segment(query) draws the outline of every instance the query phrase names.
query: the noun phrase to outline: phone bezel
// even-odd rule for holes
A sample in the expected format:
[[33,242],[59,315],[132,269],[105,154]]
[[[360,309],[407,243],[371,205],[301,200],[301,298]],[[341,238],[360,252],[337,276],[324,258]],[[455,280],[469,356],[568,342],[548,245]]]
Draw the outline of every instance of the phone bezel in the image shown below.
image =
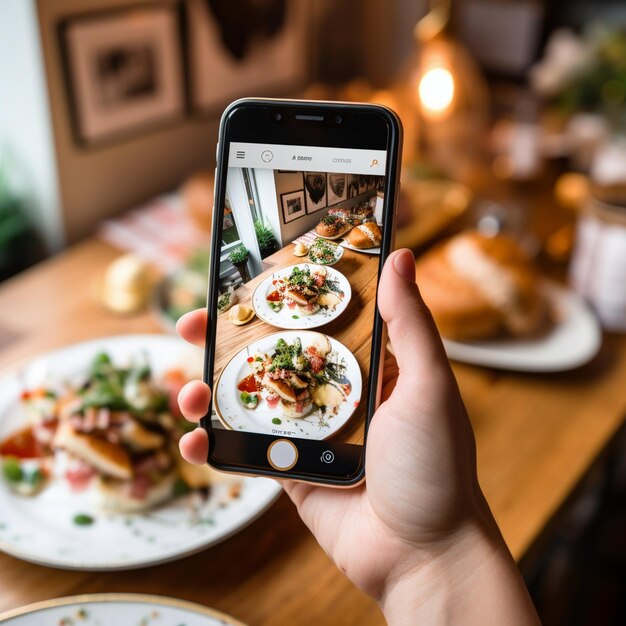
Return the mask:
[[[215,197],[207,303],[208,318],[203,378],[212,387],[215,353],[216,317],[209,314],[217,308],[218,288],[219,264],[223,209],[228,168],[227,146],[233,141],[274,144],[315,145],[349,148],[385,149],[387,153],[385,208],[378,278],[384,262],[391,251],[393,242],[393,223],[396,210],[402,136],[401,123],[394,112],[380,105],[333,102],[245,98],[232,103],[224,112],[221,119],[216,157]],[[341,469],[343,460],[337,465],[320,468],[325,472],[281,471],[275,469],[257,453],[265,451],[270,443],[285,437],[211,428],[211,409],[199,422],[207,432],[209,440],[209,464],[217,469],[247,475],[258,475],[297,480],[339,487],[348,487],[360,483],[364,479],[367,436],[369,424],[380,400],[380,383],[382,371],[384,324],[376,307],[373,326],[368,399],[365,418],[364,439],[357,462],[349,473],[331,472],[334,468]],[[381,136],[368,140],[362,128],[367,119],[378,119],[385,127],[385,145],[381,148]],[[296,114],[323,116],[324,139],[319,141],[320,123],[299,122],[294,119]],[[329,442],[297,439],[298,449],[316,447],[321,454]],[[243,112],[251,112],[245,130],[235,118]],[[272,116],[279,112],[286,114],[286,118],[271,123]],[[307,135],[316,136],[317,142],[306,141]],[[294,131],[294,126],[300,126],[302,132]],[[331,442],[335,449],[342,444]],[[268,123],[258,124],[264,117]],[[336,116],[341,116],[341,122],[337,123]],[[260,450],[248,445],[255,443]]]

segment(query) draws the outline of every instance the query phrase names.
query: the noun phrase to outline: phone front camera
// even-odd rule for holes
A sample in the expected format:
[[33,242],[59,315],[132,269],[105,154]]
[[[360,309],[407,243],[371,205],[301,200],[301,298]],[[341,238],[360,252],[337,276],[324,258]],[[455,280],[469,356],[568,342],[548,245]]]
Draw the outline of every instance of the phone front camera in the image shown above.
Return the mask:
[[277,123],[278,122],[282,121],[283,115],[282,117],[282,113],[278,112],[274,113],[274,119]]
[[335,115],[333,119],[335,124],[341,124],[342,122],[342,117],[339,115]]

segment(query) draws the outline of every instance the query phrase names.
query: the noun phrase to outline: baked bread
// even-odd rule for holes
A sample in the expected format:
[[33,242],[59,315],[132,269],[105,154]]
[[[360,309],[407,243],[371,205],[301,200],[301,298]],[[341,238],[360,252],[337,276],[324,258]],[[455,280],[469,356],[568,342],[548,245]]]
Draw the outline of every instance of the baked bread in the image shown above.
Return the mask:
[[345,239],[348,244],[360,249],[367,249],[381,246],[382,234],[380,227],[374,222],[365,222],[365,223],[355,226],[349,233]]
[[474,231],[457,236],[426,253],[416,264],[416,280],[426,303],[429,307],[441,334],[454,340],[475,340],[492,338],[502,334],[521,336],[535,333],[547,320],[547,308],[538,286],[538,275],[530,260],[513,240],[504,236],[486,237]]
[[315,231],[320,237],[333,239],[341,237],[351,229],[354,225],[350,220],[344,218],[340,218],[334,215],[328,214],[323,217],[315,228]]

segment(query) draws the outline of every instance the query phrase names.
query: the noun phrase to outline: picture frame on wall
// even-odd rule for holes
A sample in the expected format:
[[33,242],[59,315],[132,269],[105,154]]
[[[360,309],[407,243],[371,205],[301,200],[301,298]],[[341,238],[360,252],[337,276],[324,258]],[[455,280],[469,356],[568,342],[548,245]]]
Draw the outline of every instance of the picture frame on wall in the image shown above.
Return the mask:
[[307,84],[308,74],[307,42],[310,37],[311,9],[306,2],[285,2],[281,0],[267,0],[247,3],[245,11],[240,10],[235,2],[208,2],[204,0],[185,0],[190,109],[194,114],[211,117],[219,115],[228,102],[249,94],[274,96],[296,93]]
[[328,206],[327,199],[327,172],[304,172],[304,181],[306,201],[306,210],[308,214],[316,212]]
[[180,33],[180,7],[175,2],[149,4],[72,16],[63,20],[58,28],[75,138],[78,144],[89,146],[121,140],[153,128],[182,121],[186,112],[186,94]]
[[305,202],[305,194],[303,189],[291,192],[280,194],[281,200],[281,204],[283,219],[283,223],[286,224],[306,215]]
[[366,192],[368,188],[368,182],[369,177],[367,175],[359,174],[358,177],[358,193],[361,194]]
[[355,174],[349,174],[347,181],[348,192],[347,190],[348,199],[356,198],[359,194],[359,175]]
[[328,183],[327,194],[328,206],[334,205],[347,199],[347,175],[344,173],[328,173]]

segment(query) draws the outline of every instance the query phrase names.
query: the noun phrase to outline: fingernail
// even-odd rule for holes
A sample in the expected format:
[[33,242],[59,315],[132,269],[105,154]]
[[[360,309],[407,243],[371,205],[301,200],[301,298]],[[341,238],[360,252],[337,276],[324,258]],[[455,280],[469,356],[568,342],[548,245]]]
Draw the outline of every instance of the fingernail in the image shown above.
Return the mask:
[[402,278],[410,282],[415,282],[415,261],[412,251],[405,249],[398,252],[395,256],[393,264],[396,271]]

